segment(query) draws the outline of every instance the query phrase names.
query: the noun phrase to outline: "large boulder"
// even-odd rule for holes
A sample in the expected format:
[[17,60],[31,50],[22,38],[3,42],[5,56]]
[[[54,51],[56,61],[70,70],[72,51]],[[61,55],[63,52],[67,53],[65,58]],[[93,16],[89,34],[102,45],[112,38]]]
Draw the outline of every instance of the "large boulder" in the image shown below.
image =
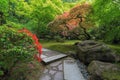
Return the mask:
[[102,62],[98,61],[93,61],[89,64],[88,69],[88,71],[91,75],[90,80],[119,80],[120,78],[119,74],[120,76],[120,67],[117,67],[119,66],[111,63]]
[[99,42],[97,42],[93,40],[88,40],[74,44],[77,46],[77,54],[78,58],[86,64],[89,64],[91,61],[96,60],[102,61],[105,62],[113,62],[120,61],[120,59],[116,54],[114,51],[104,44]]

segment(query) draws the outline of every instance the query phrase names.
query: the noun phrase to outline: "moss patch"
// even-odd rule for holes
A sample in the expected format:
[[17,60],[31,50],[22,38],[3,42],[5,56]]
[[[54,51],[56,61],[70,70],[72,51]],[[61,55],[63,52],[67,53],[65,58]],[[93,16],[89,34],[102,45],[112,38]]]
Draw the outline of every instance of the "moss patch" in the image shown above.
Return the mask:
[[74,44],[75,42],[79,42],[79,40],[67,40],[64,42],[57,42],[53,40],[54,41],[41,40],[40,42],[44,48],[46,48],[57,51],[65,53],[69,51],[75,51],[75,47]]
[[120,54],[120,45],[110,44],[108,46],[116,51],[117,51],[118,54]]
[[103,75],[104,80],[120,80],[120,71],[106,71],[108,72],[104,72]]

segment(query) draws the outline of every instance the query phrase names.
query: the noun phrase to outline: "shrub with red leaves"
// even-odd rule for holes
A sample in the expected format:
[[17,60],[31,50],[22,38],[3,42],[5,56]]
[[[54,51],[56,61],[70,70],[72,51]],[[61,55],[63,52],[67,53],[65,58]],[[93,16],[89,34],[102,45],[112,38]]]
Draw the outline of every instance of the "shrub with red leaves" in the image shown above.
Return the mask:
[[34,56],[40,63],[41,60],[42,48],[41,44],[40,44],[36,35],[32,33],[28,30],[25,28],[24,28],[21,30],[18,31],[21,32],[25,33],[33,39],[34,43],[35,46],[39,53],[38,56],[36,53]]

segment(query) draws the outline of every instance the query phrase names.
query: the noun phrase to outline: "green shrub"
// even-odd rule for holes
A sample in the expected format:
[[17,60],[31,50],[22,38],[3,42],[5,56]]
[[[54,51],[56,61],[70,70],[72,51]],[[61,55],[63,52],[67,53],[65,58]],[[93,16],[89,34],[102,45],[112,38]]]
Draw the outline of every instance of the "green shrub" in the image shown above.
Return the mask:
[[44,22],[40,22],[39,25],[37,25],[33,27],[32,26],[32,31],[40,38],[45,38],[46,35],[49,35],[49,31],[47,26],[46,28],[46,24]]
[[107,42],[120,44],[120,26],[115,26],[117,27],[112,27],[112,28],[106,31],[105,38],[104,40]]
[[61,38],[61,36],[54,36],[54,39],[58,42],[64,42],[65,40],[65,38]]
[[54,37],[50,35],[46,35],[45,38],[48,40],[54,39],[51,37]]
[[37,52],[36,51],[34,44],[33,46],[33,40],[25,34],[24,33],[20,33],[15,29],[10,27],[4,26],[0,26],[0,76],[5,75],[10,72],[11,69],[19,62],[24,62],[31,61],[33,58],[33,54]]
[[5,23],[6,26],[14,28],[19,29],[23,28],[23,25],[21,24],[9,21],[8,20],[6,25]]
[[13,68],[12,69],[10,73],[10,75],[8,79],[6,80],[38,80],[40,76],[42,69],[41,70],[42,67],[40,63],[35,60],[29,62],[23,63],[24,62],[16,64],[17,65]]
[[102,40],[107,43],[111,43],[120,44],[120,26],[108,26],[110,27],[106,26],[101,26],[103,27],[99,27],[97,28],[91,29],[90,33],[92,37],[96,38],[94,39],[98,39]]

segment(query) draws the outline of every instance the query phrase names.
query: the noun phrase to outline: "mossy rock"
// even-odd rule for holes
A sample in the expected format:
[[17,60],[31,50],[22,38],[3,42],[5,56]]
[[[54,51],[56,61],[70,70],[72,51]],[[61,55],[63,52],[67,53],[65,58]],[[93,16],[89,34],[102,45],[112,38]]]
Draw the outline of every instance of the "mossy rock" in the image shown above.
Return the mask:
[[91,75],[91,80],[120,80],[120,66],[119,66],[115,64],[109,63],[98,61],[93,61],[89,64],[88,69],[88,70]]
[[76,52],[78,56],[78,58],[86,64],[89,64],[91,61],[96,60],[102,61],[105,62],[119,62],[120,60],[119,56],[115,54],[117,53],[116,52],[103,43],[98,42],[93,40],[87,40],[76,44],[77,48],[77,52]]

